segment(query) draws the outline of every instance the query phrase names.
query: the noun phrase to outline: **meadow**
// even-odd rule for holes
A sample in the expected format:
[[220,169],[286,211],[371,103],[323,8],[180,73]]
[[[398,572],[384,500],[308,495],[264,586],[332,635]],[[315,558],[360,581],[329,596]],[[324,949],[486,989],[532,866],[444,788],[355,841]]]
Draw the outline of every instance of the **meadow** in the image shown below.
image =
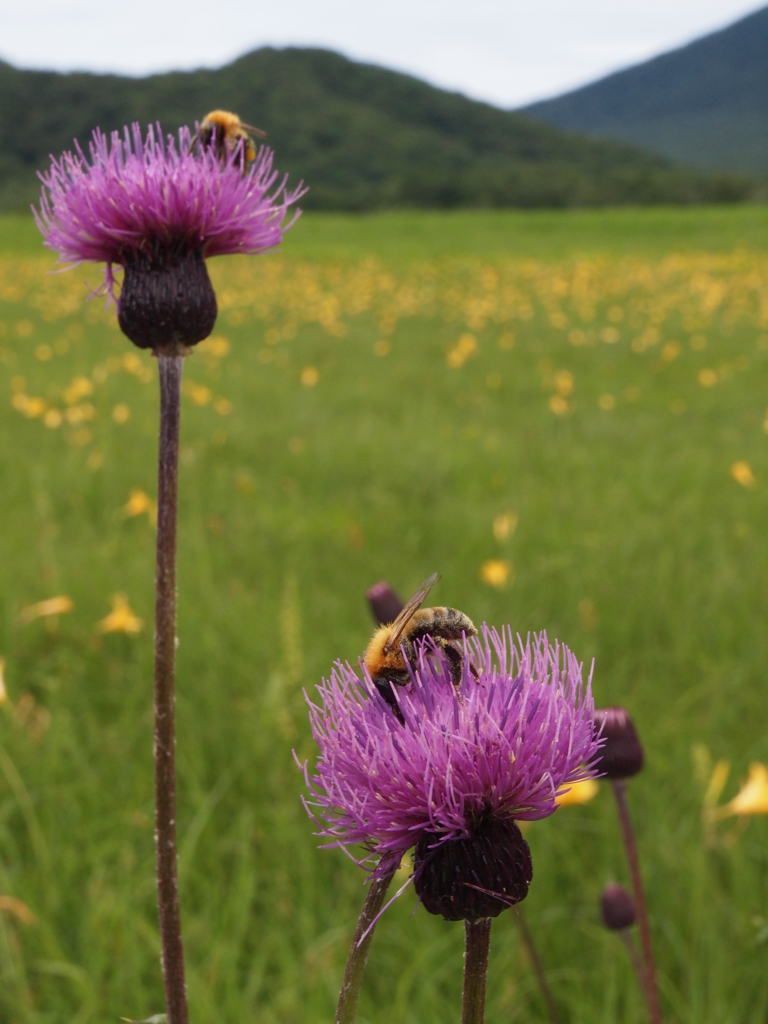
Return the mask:
[[[545,629],[593,666],[596,703],[629,707],[646,748],[646,768],[630,785],[629,797],[639,835],[666,1022],[685,1024],[763,1024],[768,1008],[768,824],[763,816],[707,826],[701,818],[705,792],[716,762],[731,764],[721,803],[734,796],[753,761],[767,762],[768,575],[768,208],[750,207],[546,213],[396,213],[372,216],[306,215],[276,254],[211,262],[220,310],[216,331],[186,362],[182,419],[179,556],[178,738],[180,875],[191,1013],[195,1024],[330,1022],[363,892],[363,873],[338,850],[321,850],[300,800],[304,782],[294,760],[314,757],[304,698],[338,658],[356,662],[373,628],[363,591],[384,577],[406,598],[434,569],[443,574],[432,599],[524,634]],[[9,1024],[84,1024],[150,1016],[162,1010],[152,824],[152,625],[157,386],[155,361],[125,340],[101,297],[86,301],[100,278],[96,267],[53,274],[31,219],[0,219],[0,646],[5,682],[0,691],[0,1019]],[[610,790],[602,784],[596,798],[529,827],[535,879],[523,908],[563,1017],[570,1024],[639,1024],[647,1018],[624,948],[600,923],[597,900],[605,883],[628,878]],[[378,924],[360,1006],[359,1024],[434,1024],[459,1017],[463,929],[415,908],[409,890]],[[493,924],[487,1015],[489,1024],[548,1020],[511,911]]]

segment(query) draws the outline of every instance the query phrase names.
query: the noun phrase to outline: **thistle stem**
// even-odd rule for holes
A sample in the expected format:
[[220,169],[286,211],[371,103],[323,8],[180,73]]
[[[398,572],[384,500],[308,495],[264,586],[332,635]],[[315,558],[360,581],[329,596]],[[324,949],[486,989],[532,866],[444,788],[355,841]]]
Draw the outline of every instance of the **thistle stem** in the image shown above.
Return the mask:
[[174,695],[176,631],[176,551],[180,392],[183,356],[157,354],[160,383],[160,419],[156,561],[155,647],[154,693],[155,707],[155,836],[159,917],[167,1018],[168,1024],[188,1024],[177,872],[175,788],[175,699]]
[[648,1004],[649,1015],[652,1024],[662,1024],[654,958],[647,909],[641,875],[637,846],[626,797],[626,784],[624,780],[613,780],[612,786],[616,800],[620,823],[631,876],[643,957],[645,981],[644,990]]
[[465,951],[464,982],[462,1004],[462,1024],[483,1024],[484,1014],[491,925],[492,918],[483,918],[475,922],[465,920]]
[[561,1024],[561,1019],[545,975],[542,964],[534,944],[532,936],[522,912],[516,905],[513,909],[520,931],[522,941],[534,971],[552,1024]]
[[629,928],[619,930],[619,935],[627,950],[631,964],[635,973],[647,1004],[649,1004],[649,1000],[647,980],[645,969],[635,942]]
[[[335,1024],[353,1024],[356,1016],[358,1002],[363,978],[374,930],[372,923],[380,911],[397,865],[395,865],[390,872],[380,879],[375,879],[370,883],[354,935],[346,967],[335,1018]],[[361,937],[367,932],[365,939],[360,943]]]

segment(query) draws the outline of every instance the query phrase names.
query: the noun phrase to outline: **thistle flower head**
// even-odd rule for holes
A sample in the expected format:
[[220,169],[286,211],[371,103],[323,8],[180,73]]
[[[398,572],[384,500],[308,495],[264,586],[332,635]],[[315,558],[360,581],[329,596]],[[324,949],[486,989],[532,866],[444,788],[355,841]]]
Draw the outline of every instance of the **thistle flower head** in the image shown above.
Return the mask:
[[[529,852],[513,821],[542,819],[555,811],[559,789],[594,775],[593,765],[601,742],[592,727],[593,704],[589,682],[583,684],[580,664],[564,644],[549,644],[545,633],[516,643],[509,628],[501,633],[483,626],[480,636],[467,640],[460,686],[453,686],[449,666],[429,637],[419,644],[410,684],[396,689],[399,717],[381,696],[368,675],[340,662],[318,689],[320,703],[309,703],[313,733],[321,752],[313,775],[305,768],[306,780],[312,794],[307,806],[330,845],[347,846],[360,843],[380,860],[373,874],[383,876],[411,847],[416,847],[415,885],[427,908],[451,918],[491,916],[524,897],[531,874]],[[485,871],[483,853],[495,849],[503,862]],[[477,905],[476,893],[485,894],[489,899]],[[437,878],[435,892],[426,881]],[[442,891],[446,883],[459,890]]]
[[126,274],[118,304],[121,327],[138,346],[156,348],[176,344],[191,345],[209,335],[216,317],[216,303],[204,263],[206,257],[235,253],[258,253],[276,246],[281,240],[286,213],[302,192],[301,188],[288,192],[272,166],[272,152],[264,147],[245,174],[239,147],[221,157],[212,150],[194,150],[189,129],[180,129],[177,143],[171,135],[165,141],[160,129],[149,128],[144,139],[138,124],[107,136],[95,129],[87,158],[79,147],[52,161],[49,170],[40,176],[43,185],[40,209],[33,211],[47,247],[59,253],[60,262],[76,264],[86,261],[106,262],[105,291],[114,298],[114,266],[121,266]]

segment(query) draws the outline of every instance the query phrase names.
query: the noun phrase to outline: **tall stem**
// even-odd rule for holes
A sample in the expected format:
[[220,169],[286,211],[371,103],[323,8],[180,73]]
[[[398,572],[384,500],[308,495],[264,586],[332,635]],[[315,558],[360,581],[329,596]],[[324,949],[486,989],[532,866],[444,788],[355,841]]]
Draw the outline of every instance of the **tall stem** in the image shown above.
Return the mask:
[[[397,865],[387,875],[370,883],[352,942],[338,1003],[335,1024],[354,1024],[363,976],[373,936],[374,929],[371,925],[380,911]],[[363,943],[359,940],[368,931]]]
[[632,967],[635,973],[647,1004],[650,1005],[647,978],[645,968],[629,928],[619,930],[619,935],[627,950]]
[[491,925],[491,918],[484,918],[474,922],[465,919],[465,948],[464,983],[462,1005],[462,1024],[484,1024],[484,1014]]
[[644,987],[648,1003],[649,1014],[652,1024],[661,1024],[662,1020],[661,1015],[653,951],[647,909],[641,875],[637,846],[626,797],[626,784],[624,780],[614,780],[612,785],[616,800],[626,853],[631,876],[644,964],[646,983]]
[[542,964],[534,944],[533,938],[521,909],[516,906],[513,909],[521,934],[522,941],[532,965],[535,974],[552,1024],[561,1024],[559,1013],[545,976]]
[[174,694],[176,631],[176,552],[180,390],[183,362],[183,356],[158,354],[160,385],[160,419],[156,561],[155,649],[155,830],[158,900],[163,970],[168,1024],[188,1024],[180,913],[178,891],[175,792],[175,698]]

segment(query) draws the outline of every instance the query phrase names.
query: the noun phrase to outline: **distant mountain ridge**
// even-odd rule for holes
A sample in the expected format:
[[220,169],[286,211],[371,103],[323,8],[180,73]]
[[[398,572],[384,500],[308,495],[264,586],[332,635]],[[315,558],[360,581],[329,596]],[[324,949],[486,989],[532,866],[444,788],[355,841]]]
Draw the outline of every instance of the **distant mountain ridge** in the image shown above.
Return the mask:
[[563,206],[632,203],[729,201],[751,195],[752,182],[731,177],[714,177],[671,165],[667,160],[618,143],[586,139],[545,125],[519,113],[505,111],[429,85],[410,76],[353,61],[325,50],[262,48],[220,69],[178,72],[141,78],[19,70],[0,62],[0,208],[23,208],[40,193],[35,171],[48,166],[48,154],[72,148],[73,137],[85,147],[94,126],[110,131],[132,122],[160,122],[166,132],[194,122],[214,107],[234,110],[247,121],[267,130],[280,170],[290,173],[292,182],[303,178],[311,189],[302,205],[311,208],[362,210],[392,206],[450,207],[465,206]]
[[715,33],[710,34],[683,47],[553,99],[525,107],[521,112],[554,126],[599,137],[620,140],[663,155],[676,162],[711,171],[727,171],[765,175],[768,171],[768,6]]

